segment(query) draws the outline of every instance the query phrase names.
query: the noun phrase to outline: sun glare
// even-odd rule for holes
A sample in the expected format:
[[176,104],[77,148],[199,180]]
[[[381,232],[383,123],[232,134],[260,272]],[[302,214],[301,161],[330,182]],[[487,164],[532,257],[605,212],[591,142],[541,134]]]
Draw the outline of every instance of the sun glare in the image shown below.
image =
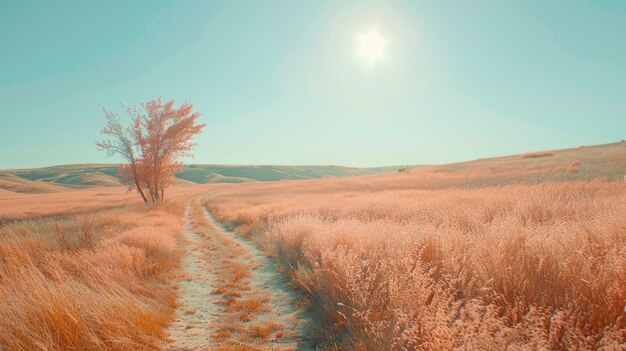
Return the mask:
[[386,40],[380,33],[377,28],[373,28],[368,31],[362,33],[357,36],[358,54],[365,62],[369,68],[381,60],[385,55]]

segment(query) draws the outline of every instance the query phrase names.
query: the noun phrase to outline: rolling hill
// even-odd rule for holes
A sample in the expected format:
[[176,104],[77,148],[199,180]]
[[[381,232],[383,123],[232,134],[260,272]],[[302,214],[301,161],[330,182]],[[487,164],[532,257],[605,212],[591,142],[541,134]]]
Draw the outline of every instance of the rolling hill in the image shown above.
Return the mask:
[[528,183],[533,183],[549,181],[578,180],[606,177],[610,180],[616,180],[623,179],[626,172],[626,141],[616,143],[588,146],[559,150],[549,150],[525,153],[516,155],[485,159],[428,167],[424,170],[453,176],[463,174],[477,178],[485,177],[494,185],[499,183],[506,184],[519,182]]
[[[611,180],[622,179],[626,171],[626,142],[614,143],[557,150],[530,152],[522,154],[440,165],[415,167],[409,172],[416,180],[425,181],[436,178],[445,177],[450,184],[467,185],[491,185],[516,183],[520,182],[527,183],[598,178],[605,177]],[[400,167],[357,168],[338,166],[205,165],[188,165],[177,177],[179,184],[241,183],[292,180],[298,180],[397,173]],[[83,165],[65,165],[33,169],[0,170],[0,189],[26,193],[45,193],[62,191],[66,189],[122,185],[117,175],[117,165],[109,164],[85,164]]]
[[[390,173],[397,172],[400,167],[355,168],[336,166],[262,166],[210,165],[188,165],[177,177],[180,184],[238,183],[251,182],[308,179]],[[121,186],[121,182],[117,174],[117,165],[107,164],[86,164],[84,165],[64,165],[32,169],[0,170],[0,188],[14,192],[35,193],[44,193],[61,191],[74,188]]]

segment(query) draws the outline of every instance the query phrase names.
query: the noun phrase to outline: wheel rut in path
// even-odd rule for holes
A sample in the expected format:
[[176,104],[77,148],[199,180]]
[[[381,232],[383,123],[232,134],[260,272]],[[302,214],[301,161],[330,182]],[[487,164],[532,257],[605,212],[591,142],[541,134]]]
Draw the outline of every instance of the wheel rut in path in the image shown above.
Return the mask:
[[185,212],[185,231],[186,237],[183,243],[186,255],[183,260],[184,274],[178,278],[179,294],[177,316],[174,322],[170,325],[169,332],[171,341],[169,348],[173,350],[183,350],[210,349],[211,339],[210,334],[212,321],[221,314],[219,307],[211,297],[214,287],[215,278],[212,265],[206,258],[206,250],[208,250],[207,239],[196,232],[190,222],[190,205]]
[[265,255],[254,242],[225,228],[198,202],[193,202],[186,210],[188,240],[186,244],[187,256],[183,265],[188,275],[180,280],[180,307],[177,312],[177,318],[170,328],[171,350],[315,350],[315,346],[304,337],[309,334],[311,322],[304,312],[303,295],[289,288],[289,280],[277,271],[276,262]]

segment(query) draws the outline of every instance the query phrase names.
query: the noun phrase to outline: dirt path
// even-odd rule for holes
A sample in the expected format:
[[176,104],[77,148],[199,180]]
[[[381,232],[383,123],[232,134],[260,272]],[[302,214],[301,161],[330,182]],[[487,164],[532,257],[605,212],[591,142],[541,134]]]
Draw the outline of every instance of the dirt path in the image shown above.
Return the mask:
[[170,327],[170,336],[172,340],[170,348],[174,350],[190,350],[208,348],[212,341],[210,334],[212,320],[219,317],[220,309],[210,296],[214,289],[215,276],[211,273],[213,269],[212,265],[206,259],[206,253],[207,247],[205,238],[195,232],[189,218],[190,206],[185,211],[186,222],[185,227],[187,238],[184,243],[186,255],[183,261],[185,275],[179,278],[180,294],[177,317]]
[[301,306],[302,296],[288,288],[288,280],[276,270],[275,262],[267,257],[253,242],[223,228],[199,202],[193,202],[186,211],[188,241],[185,245],[188,255],[185,259],[184,266],[188,276],[180,278],[180,307],[177,312],[177,318],[170,328],[171,350],[312,350],[316,348],[302,339],[310,325]]

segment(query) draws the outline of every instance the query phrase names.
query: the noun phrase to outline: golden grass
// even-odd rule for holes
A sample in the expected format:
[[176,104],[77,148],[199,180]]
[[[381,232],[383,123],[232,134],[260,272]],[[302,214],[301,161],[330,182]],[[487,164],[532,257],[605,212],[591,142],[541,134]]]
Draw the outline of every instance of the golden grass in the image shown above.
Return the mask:
[[524,153],[520,155],[520,158],[537,158],[554,156],[556,154],[552,151],[535,151],[537,152],[532,152]]
[[22,178],[18,176],[0,171],[0,189],[5,189],[9,191],[33,193],[49,193],[67,190],[68,189],[60,185],[42,181],[35,181]]
[[579,172],[580,168],[582,165],[581,161],[577,160],[575,160],[570,163],[567,169],[567,173],[573,174]]
[[[165,327],[169,323],[176,299],[169,275],[179,266],[179,255],[175,246],[175,238],[182,230],[182,207],[175,203],[153,208],[122,204],[121,207],[97,210],[90,213],[41,218],[15,220],[0,226],[0,349],[13,350],[161,350]],[[76,204],[61,203],[58,207],[67,208]]]
[[[360,350],[537,349],[622,349],[626,341],[626,187],[621,181],[626,165],[626,145],[620,144],[556,151],[549,157],[509,157],[414,169],[400,174],[310,181],[209,186],[177,187],[168,192],[169,198],[182,199],[209,192],[211,211],[226,225],[247,234],[267,248],[299,287],[308,293],[309,301],[302,303],[314,311],[328,343],[322,347]],[[176,288],[169,277],[180,263],[174,239],[181,231],[182,206],[148,208],[139,206],[136,196],[118,188],[95,188],[45,194],[18,194],[0,189],[0,349],[19,350],[132,350],[161,349],[164,330],[176,305]],[[282,326],[260,323],[254,318],[271,306],[250,286],[250,271],[256,267],[237,261],[246,253],[234,241],[210,229],[200,205],[195,205],[192,220],[198,232],[210,238],[212,253],[224,262],[215,292],[221,295],[227,315],[213,337],[226,350],[258,350],[257,346],[285,336]]]
[[262,324],[264,325],[255,325],[251,327],[251,336],[255,338],[266,339],[267,339],[276,331],[282,328],[282,326],[278,324],[270,322],[266,323]]
[[212,335],[212,338],[219,340],[220,339],[226,339],[231,337],[231,333],[230,333],[226,331],[220,331]]
[[[457,171],[447,175],[435,169],[371,177],[215,187],[207,204],[220,221],[256,239],[270,251],[299,286],[308,293],[311,305],[331,347],[355,350],[401,350],[500,349],[525,350],[596,349],[619,350],[626,342],[626,185],[605,180],[514,184],[525,175],[535,171],[524,168],[509,170],[506,177],[487,172]],[[495,180],[513,184],[502,186],[477,186]]]
[[[4,218],[6,220],[47,216],[64,216],[75,214],[88,213],[108,208],[140,204],[142,200],[134,193],[128,193],[124,187],[103,187],[75,190],[68,190],[45,194],[29,194],[6,191],[0,191],[0,219]],[[188,199],[209,189],[208,186],[199,185],[195,186],[177,186],[170,188],[166,195],[166,199],[172,199],[176,201]]]

